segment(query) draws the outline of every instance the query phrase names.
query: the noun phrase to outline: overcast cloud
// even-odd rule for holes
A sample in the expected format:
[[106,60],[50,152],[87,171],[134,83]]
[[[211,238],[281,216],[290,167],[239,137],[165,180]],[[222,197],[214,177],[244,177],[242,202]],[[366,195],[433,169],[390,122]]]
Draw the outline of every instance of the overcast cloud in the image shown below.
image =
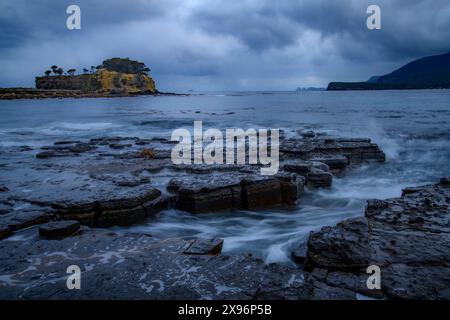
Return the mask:
[[[128,57],[145,62],[150,68],[160,90],[165,91],[204,90],[292,90],[299,86],[326,86],[329,81],[352,81],[365,80],[371,76],[385,74],[411,60],[424,56],[450,52],[450,0],[299,0],[289,1],[249,0],[146,0],[123,1],[115,0],[95,0],[74,1],[52,0],[29,1],[23,0],[2,0],[0,4],[0,86],[34,86],[34,76],[41,74],[53,64],[78,70],[98,64],[105,59],[113,56]],[[366,28],[366,9],[369,4],[378,4],[382,11],[382,30],[371,31]],[[66,7],[74,3],[81,7],[82,30],[66,30]]]

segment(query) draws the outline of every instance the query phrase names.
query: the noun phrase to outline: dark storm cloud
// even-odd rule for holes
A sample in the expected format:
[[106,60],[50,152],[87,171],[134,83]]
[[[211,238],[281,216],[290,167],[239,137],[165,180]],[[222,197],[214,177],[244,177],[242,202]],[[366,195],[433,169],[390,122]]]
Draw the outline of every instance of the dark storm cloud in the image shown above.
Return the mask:
[[[436,0],[432,2],[425,0],[384,0],[380,1],[366,0],[353,1],[345,0],[327,1],[323,0],[301,1],[262,1],[244,1],[234,5],[234,10],[220,9],[222,1],[213,1],[212,5],[200,9],[191,16],[192,22],[209,32],[232,35],[241,41],[253,50],[260,51],[272,48],[282,48],[293,44],[305,30],[316,30],[324,37],[334,37],[340,40],[335,42],[340,51],[349,58],[367,59],[375,51],[377,56],[396,59],[446,51],[450,49],[450,0]],[[366,27],[366,9],[371,4],[378,4],[382,10],[382,30],[375,32],[369,31]],[[363,43],[367,49],[365,55],[361,56],[361,52],[353,52],[355,42]]]
[[[332,80],[364,80],[373,74],[383,74],[415,58],[450,51],[450,0],[284,0],[279,1],[257,0],[226,1],[222,0],[137,0],[133,1],[113,0],[82,0],[78,1],[44,0],[39,1],[3,0],[0,4],[0,65],[0,85],[32,85],[32,78],[53,64],[80,69],[98,63],[111,56],[127,56],[144,61],[149,64],[160,88],[164,90],[209,89],[292,89],[298,86],[323,85]],[[65,29],[66,9],[69,4],[78,4],[82,11],[82,29],[75,31]],[[366,28],[367,7],[370,3],[380,5],[382,12],[382,30],[370,31]]]
[[65,13],[68,6],[74,4],[86,9],[82,10],[83,16],[83,24],[91,28],[95,28],[110,24],[118,24],[130,21],[134,21],[145,20],[157,16],[163,16],[169,9],[170,1],[148,0],[135,0],[127,5],[128,1],[120,0],[97,1],[93,0],[41,0],[37,1],[21,0],[8,1],[7,0],[0,2],[0,26],[2,31],[0,34],[0,47],[16,47],[29,40],[33,37],[42,37],[49,36],[53,37],[67,34],[65,27],[67,15]]

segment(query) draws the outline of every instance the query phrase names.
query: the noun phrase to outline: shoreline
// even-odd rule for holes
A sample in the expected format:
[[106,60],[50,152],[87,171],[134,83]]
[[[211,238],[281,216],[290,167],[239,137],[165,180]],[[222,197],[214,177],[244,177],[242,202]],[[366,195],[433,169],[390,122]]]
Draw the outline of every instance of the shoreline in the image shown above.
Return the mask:
[[[274,263],[268,264],[250,255],[221,255],[223,239],[154,238],[151,234],[135,233],[118,234],[114,232],[80,225],[75,221],[60,221],[41,225],[37,233],[35,228],[26,229],[20,239],[0,241],[0,275],[0,298],[7,300],[16,299],[107,299],[136,299],[243,300],[293,300],[424,299],[448,299],[450,282],[449,251],[450,226],[446,222],[450,191],[450,178],[442,178],[438,184],[405,188],[400,198],[368,201],[364,217],[344,220],[334,226],[325,227],[310,234],[302,261],[294,268]],[[67,275],[65,271],[68,264],[81,266],[81,290],[65,290]],[[368,270],[374,267],[381,271],[380,287],[368,287],[371,274]]]
[[41,89],[29,88],[0,88],[0,100],[18,100],[22,99],[31,100],[55,99],[74,98],[76,99],[81,98],[116,98],[125,97],[148,96],[187,96],[190,94],[169,93],[156,91],[156,92],[121,93],[99,92],[86,92],[78,90]]
[[[305,189],[313,191],[331,186],[335,175],[343,174],[369,161],[383,165],[385,153],[368,138],[338,138],[302,131],[294,137],[281,137],[281,172],[273,177],[263,177],[258,174],[260,167],[253,165],[173,165],[169,157],[173,142],[161,136],[148,139],[133,137],[100,137],[87,140],[63,140],[35,149],[21,148],[17,151],[29,155],[18,167],[27,166],[27,174],[22,181],[12,180],[0,186],[0,197],[3,213],[0,217],[0,262],[0,299],[231,299],[357,299],[361,296],[382,299],[448,298],[450,254],[448,214],[450,191],[449,178],[443,178],[438,184],[404,189],[401,198],[368,201],[364,217],[344,220],[336,225],[311,232],[308,240],[292,252],[295,267],[274,263],[268,264],[250,254],[221,255],[224,239],[180,237],[159,238],[148,232],[117,232],[109,228],[116,226],[138,225],[155,217],[169,207],[193,214],[241,209],[256,210],[279,207],[292,207],[303,196]],[[66,290],[67,265],[80,265],[83,290]],[[378,265],[382,271],[381,289],[371,290],[366,285],[368,277],[367,266]],[[61,168],[70,180],[61,178]],[[46,188],[41,188],[44,175],[47,183]],[[24,183],[33,193],[23,190]]]

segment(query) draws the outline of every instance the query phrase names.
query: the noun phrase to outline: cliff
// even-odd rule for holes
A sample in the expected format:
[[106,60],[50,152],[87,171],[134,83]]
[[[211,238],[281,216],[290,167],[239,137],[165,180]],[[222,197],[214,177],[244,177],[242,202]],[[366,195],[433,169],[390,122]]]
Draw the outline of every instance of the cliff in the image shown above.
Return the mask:
[[43,90],[77,90],[85,92],[92,92],[116,94],[124,94],[157,93],[155,83],[153,79],[147,75],[139,74],[120,73],[113,71],[109,71],[105,69],[101,69],[94,74],[86,74],[70,76],[69,75],[57,76],[50,76],[36,77],[36,88]]
[[70,76],[63,75],[59,76],[50,76],[36,77],[36,88],[44,90],[79,90],[85,92],[91,92],[101,90],[102,86],[98,78],[95,74],[82,74],[84,75]]
[[327,90],[375,90],[398,89],[437,89],[450,88],[450,53],[440,55],[432,56],[419,59],[411,62],[389,74],[379,77],[372,77],[368,82],[331,82],[328,86]]

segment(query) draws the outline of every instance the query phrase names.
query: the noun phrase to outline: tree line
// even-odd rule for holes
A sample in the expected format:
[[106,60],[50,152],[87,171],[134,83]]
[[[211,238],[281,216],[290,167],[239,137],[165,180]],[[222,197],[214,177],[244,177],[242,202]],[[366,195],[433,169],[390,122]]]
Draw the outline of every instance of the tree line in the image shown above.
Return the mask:
[[[52,65],[50,68],[43,73],[47,76],[50,76],[51,74],[60,76],[64,74],[64,73],[71,76],[75,75],[76,71],[76,69],[72,68],[73,69],[68,69],[65,73],[63,68],[56,65]],[[98,69],[98,67],[92,66],[89,68],[91,69],[83,68],[83,74],[95,73],[96,69]]]

